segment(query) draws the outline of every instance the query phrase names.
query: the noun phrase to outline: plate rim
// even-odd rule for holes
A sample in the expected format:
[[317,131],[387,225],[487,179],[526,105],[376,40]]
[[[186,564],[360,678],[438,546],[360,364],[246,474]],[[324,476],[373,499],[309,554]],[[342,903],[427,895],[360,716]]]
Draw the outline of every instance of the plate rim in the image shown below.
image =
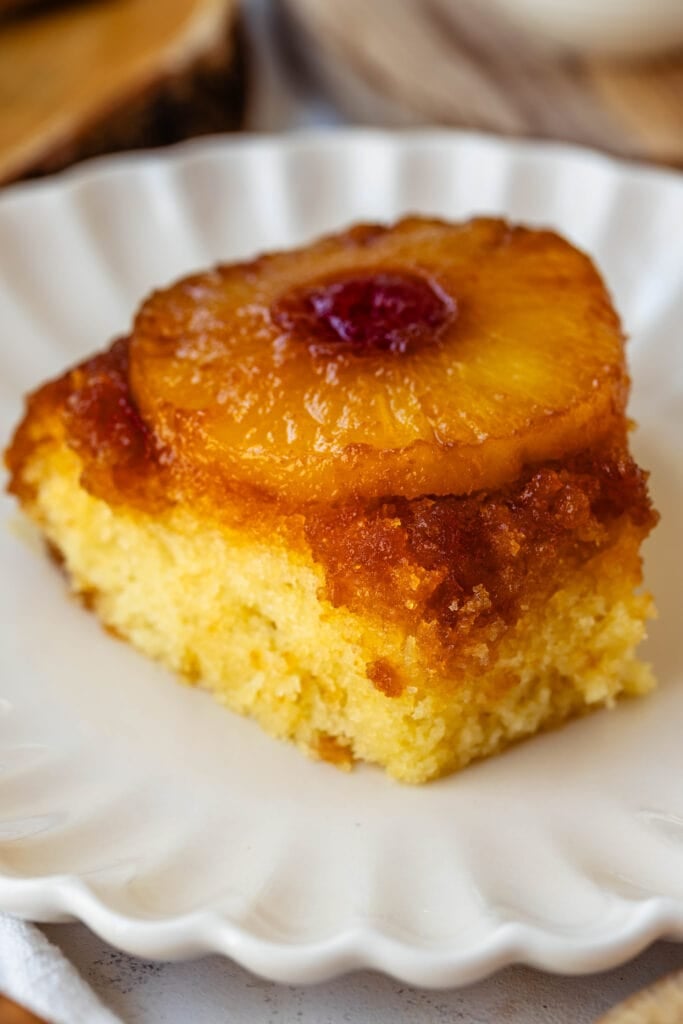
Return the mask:
[[224,150],[273,147],[294,150],[312,146],[331,149],[346,148],[361,139],[412,145],[430,143],[462,142],[483,144],[499,151],[516,151],[555,161],[570,157],[618,173],[628,173],[636,178],[657,179],[680,187],[683,183],[683,169],[647,163],[642,160],[616,156],[585,145],[548,139],[505,136],[485,131],[428,126],[410,129],[395,129],[367,126],[305,128],[284,132],[245,131],[231,135],[209,134],[158,147],[151,147],[91,157],[51,174],[31,179],[12,182],[0,187],[0,204],[30,196],[34,193],[59,191],[66,187],[77,187],[92,177],[107,177],[123,170],[135,168],[142,164],[161,164],[181,162],[193,154],[206,155]]

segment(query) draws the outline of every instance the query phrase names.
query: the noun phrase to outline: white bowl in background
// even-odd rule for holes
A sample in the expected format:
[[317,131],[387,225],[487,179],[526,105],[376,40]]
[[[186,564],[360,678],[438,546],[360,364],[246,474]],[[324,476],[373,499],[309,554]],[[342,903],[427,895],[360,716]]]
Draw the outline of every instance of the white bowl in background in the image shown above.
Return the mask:
[[494,0],[495,5],[520,27],[553,44],[572,51],[627,57],[645,57],[683,47],[683,0]]

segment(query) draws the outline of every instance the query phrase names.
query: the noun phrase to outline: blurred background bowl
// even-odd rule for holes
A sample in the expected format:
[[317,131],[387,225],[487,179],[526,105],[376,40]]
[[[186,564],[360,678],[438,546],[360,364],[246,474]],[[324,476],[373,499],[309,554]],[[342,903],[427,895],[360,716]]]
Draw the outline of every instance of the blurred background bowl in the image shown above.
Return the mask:
[[540,38],[560,48],[581,53],[623,57],[645,57],[683,47],[683,0],[492,0],[492,4],[519,26]]

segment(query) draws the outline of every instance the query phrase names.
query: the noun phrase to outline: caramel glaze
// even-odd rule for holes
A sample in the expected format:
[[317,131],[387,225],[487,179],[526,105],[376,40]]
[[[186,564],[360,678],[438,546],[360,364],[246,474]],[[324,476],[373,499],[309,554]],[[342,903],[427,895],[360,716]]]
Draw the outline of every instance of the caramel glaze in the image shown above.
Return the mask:
[[375,687],[387,697],[393,697],[400,696],[406,687],[400,674],[390,661],[384,658],[378,658],[366,666],[367,675]]
[[[646,475],[634,463],[622,442],[600,451],[585,451],[564,462],[529,467],[518,481],[496,492],[458,496],[425,497],[412,500],[393,498],[369,507],[351,505],[336,509],[318,509],[306,519],[306,533],[315,558],[325,567],[328,594],[332,602],[362,612],[380,608],[383,619],[399,624],[429,648],[433,666],[442,666],[460,654],[487,657],[482,645],[491,648],[523,611],[548,598],[569,574],[611,544],[626,519],[644,537],[658,521],[647,494]],[[395,680],[380,666],[371,677],[381,691],[394,696]]]
[[42,386],[28,398],[26,415],[19,425],[4,458],[11,474],[8,490],[24,502],[32,500],[34,488],[24,477],[22,471],[34,450],[42,445],[63,437],[82,460],[81,484],[89,492],[113,504],[125,504],[156,511],[168,503],[163,468],[168,455],[159,448],[141,416],[131,396],[128,383],[129,339],[116,340],[109,349],[81,363],[61,377]]
[[[524,610],[549,596],[565,576],[607,547],[627,520],[641,538],[658,522],[647,493],[646,477],[627,453],[626,432],[563,460],[529,466],[515,482],[499,490],[460,496],[353,500],[333,505],[314,503],[295,507],[254,489],[227,491],[224,483],[175,464],[171,455],[157,444],[139,414],[128,388],[128,343],[123,340],[34,393],[6,456],[11,475],[9,490],[30,504],[34,491],[22,472],[35,449],[62,436],[83,462],[81,484],[91,493],[113,505],[123,505],[156,514],[172,504],[190,505],[205,519],[248,528],[256,536],[280,535],[290,544],[309,551],[325,572],[325,595],[333,604],[385,622],[398,624],[427,650],[435,671],[464,655],[471,660],[484,645],[489,649]],[[401,694],[404,685],[393,667],[381,658],[367,667],[373,684],[389,697]]]

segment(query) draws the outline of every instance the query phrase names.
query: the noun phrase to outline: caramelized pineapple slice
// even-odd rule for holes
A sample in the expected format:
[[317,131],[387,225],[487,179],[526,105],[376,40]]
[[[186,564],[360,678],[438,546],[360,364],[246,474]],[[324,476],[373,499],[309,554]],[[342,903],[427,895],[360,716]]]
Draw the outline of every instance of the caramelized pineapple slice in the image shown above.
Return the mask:
[[481,218],[462,225],[410,217],[389,228],[364,225],[297,251],[276,254],[191,277],[149,298],[137,316],[130,348],[130,385],[143,417],[174,459],[235,483],[247,483],[295,501],[390,495],[457,494],[503,485],[529,461],[558,457],[584,447],[618,426],[628,391],[620,326],[602,281],[588,258],[551,232],[512,227],[501,221]]

